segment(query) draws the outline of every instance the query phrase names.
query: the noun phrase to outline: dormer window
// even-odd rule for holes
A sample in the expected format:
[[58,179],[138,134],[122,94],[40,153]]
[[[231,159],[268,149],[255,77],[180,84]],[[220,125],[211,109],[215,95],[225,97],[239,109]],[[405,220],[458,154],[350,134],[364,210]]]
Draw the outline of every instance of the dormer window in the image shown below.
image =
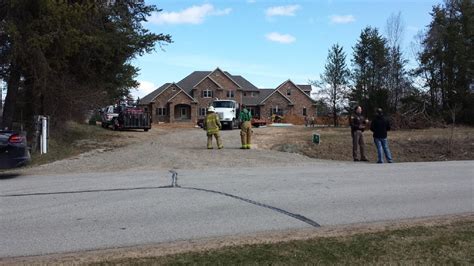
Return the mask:
[[287,95],[290,96],[291,96],[291,89],[288,89],[287,91]]

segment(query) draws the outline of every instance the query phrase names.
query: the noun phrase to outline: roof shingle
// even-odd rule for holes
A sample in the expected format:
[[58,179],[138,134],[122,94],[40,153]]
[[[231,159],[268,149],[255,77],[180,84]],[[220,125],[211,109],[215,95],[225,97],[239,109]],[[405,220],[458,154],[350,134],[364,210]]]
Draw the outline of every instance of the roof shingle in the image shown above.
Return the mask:
[[302,85],[298,84],[297,86],[301,88],[303,91],[307,92],[311,92],[312,88],[312,86],[310,85]]
[[273,89],[258,89],[256,90],[260,93],[257,94],[259,95],[254,97],[244,96],[242,100],[244,105],[252,106],[256,106],[260,104],[262,100],[263,100],[275,90]]
[[194,71],[189,75],[187,76],[177,83],[177,85],[181,87],[186,93],[190,94],[191,91],[196,84],[203,79],[212,72],[210,71]]
[[156,97],[157,96],[168,87],[171,83],[166,83],[160,87],[147,95],[141,99],[140,98],[139,104],[142,105],[147,105],[151,103]]

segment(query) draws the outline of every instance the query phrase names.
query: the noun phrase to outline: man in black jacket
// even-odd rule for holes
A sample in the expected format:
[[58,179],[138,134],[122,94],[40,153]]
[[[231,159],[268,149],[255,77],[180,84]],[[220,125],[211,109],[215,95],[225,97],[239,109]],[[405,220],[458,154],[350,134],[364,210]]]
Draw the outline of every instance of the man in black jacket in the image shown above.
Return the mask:
[[392,156],[390,150],[388,146],[387,137],[387,133],[390,129],[390,124],[388,120],[383,116],[383,111],[380,107],[376,111],[376,118],[372,121],[370,129],[373,133],[374,142],[377,148],[378,158],[377,163],[383,163],[383,152],[389,164],[393,162]]
[[351,118],[350,122],[351,128],[351,132],[353,144],[353,157],[354,161],[359,161],[357,154],[358,149],[360,149],[360,161],[368,161],[365,154],[365,145],[363,136],[363,132],[368,122],[362,115],[362,107],[358,106],[355,110],[355,114]]

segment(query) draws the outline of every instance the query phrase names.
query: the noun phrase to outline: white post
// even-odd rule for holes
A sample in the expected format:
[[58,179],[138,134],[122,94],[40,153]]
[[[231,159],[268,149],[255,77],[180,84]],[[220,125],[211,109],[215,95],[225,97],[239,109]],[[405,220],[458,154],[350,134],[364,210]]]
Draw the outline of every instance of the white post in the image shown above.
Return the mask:
[[47,118],[48,117],[44,116],[40,119],[42,119],[42,124],[41,141],[41,154],[43,154],[47,153],[47,127],[48,129],[47,122]]

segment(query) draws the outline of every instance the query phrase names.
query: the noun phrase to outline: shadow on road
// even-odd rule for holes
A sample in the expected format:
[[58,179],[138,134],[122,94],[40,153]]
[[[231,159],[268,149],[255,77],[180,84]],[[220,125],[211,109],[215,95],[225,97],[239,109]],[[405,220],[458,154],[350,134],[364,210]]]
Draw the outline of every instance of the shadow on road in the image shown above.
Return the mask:
[[16,178],[17,177],[22,175],[18,173],[1,173],[0,171],[0,180],[4,180]]

